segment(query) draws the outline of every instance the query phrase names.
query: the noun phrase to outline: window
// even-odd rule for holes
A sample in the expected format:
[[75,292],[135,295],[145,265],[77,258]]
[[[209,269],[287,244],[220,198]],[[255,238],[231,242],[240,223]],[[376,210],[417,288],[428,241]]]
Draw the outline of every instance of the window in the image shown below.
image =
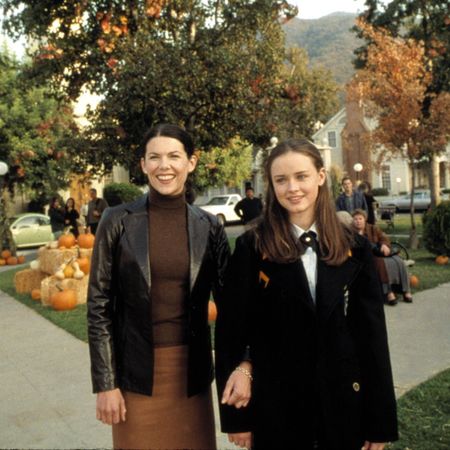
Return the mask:
[[329,146],[334,148],[337,146],[336,141],[336,133],[335,131],[331,131],[329,132],[328,133],[328,142]]
[[383,165],[381,169],[382,183],[382,187],[388,190],[389,192],[391,189],[391,179],[390,166],[386,165]]

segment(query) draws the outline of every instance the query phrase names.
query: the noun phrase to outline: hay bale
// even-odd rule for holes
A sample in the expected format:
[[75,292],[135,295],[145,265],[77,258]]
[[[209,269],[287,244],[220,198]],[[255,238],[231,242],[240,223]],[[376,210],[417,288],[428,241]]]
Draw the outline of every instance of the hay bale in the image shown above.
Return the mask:
[[48,249],[43,247],[39,249],[38,254],[40,269],[42,271],[49,275],[53,275],[63,263],[67,263],[72,258],[76,259],[78,256],[78,248],[76,247],[69,249]]
[[17,293],[30,293],[34,289],[39,289],[41,285],[41,281],[48,276],[40,270],[24,269],[24,270],[17,272],[14,277],[14,282],[15,288]]
[[50,297],[55,293],[61,289],[72,289],[76,291],[77,297],[77,304],[81,304],[86,303],[87,300],[88,276],[84,276],[81,280],[79,280],[72,278],[66,278],[62,280],[57,279],[55,276],[51,276],[44,279],[41,283],[41,303],[46,306],[51,306]]

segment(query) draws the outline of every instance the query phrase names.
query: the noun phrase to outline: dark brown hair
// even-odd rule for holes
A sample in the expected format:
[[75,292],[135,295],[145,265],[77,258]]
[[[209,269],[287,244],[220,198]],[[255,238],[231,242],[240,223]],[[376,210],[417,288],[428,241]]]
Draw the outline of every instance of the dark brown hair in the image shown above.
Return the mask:
[[[271,177],[271,168],[275,159],[290,152],[296,152],[309,157],[318,171],[324,167],[322,158],[316,146],[306,139],[289,139],[277,145],[271,152],[265,164],[265,176],[267,184],[265,208],[260,219],[255,225],[254,231],[257,250],[271,261],[283,263],[292,262],[298,260],[300,256],[287,211],[279,203],[275,194]],[[347,259],[352,241],[351,234],[338,220],[326,180],[319,189],[315,205],[315,221],[319,236],[319,242],[322,259],[330,265],[340,265]]]

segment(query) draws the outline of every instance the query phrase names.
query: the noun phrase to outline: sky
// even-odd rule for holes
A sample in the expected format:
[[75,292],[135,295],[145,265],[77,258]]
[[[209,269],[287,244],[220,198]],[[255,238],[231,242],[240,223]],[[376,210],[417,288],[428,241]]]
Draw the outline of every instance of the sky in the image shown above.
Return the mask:
[[334,12],[349,12],[353,13],[360,12],[364,9],[364,0],[290,0],[289,2],[297,6],[299,10],[298,18],[303,19],[316,19],[327,15]]

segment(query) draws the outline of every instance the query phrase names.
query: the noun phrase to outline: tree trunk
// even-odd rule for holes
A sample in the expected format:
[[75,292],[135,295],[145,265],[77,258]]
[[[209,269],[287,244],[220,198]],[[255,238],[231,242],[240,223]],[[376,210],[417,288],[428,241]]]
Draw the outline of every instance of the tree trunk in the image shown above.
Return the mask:
[[412,249],[417,249],[419,244],[418,239],[415,221],[414,210],[414,204],[415,182],[415,163],[413,159],[410,159],[409,164],[411,171],[411,190],[410,211],[411,227],[409,239],[408,243],[408,247]]
[[11,232],[9,226],[9,221],[7,215],[7,208],[8,194],[6,189],[2,187],[1,191],[0,204],[0,250],[7,249],[14,255],[16,255],[16,246]]
[[441,201],[440,196],[440,190],[439,167],[439,163],[436,155],[433,154],[430,162],[429,179],[431,199],[431,206],[432,208],[438,205]]

